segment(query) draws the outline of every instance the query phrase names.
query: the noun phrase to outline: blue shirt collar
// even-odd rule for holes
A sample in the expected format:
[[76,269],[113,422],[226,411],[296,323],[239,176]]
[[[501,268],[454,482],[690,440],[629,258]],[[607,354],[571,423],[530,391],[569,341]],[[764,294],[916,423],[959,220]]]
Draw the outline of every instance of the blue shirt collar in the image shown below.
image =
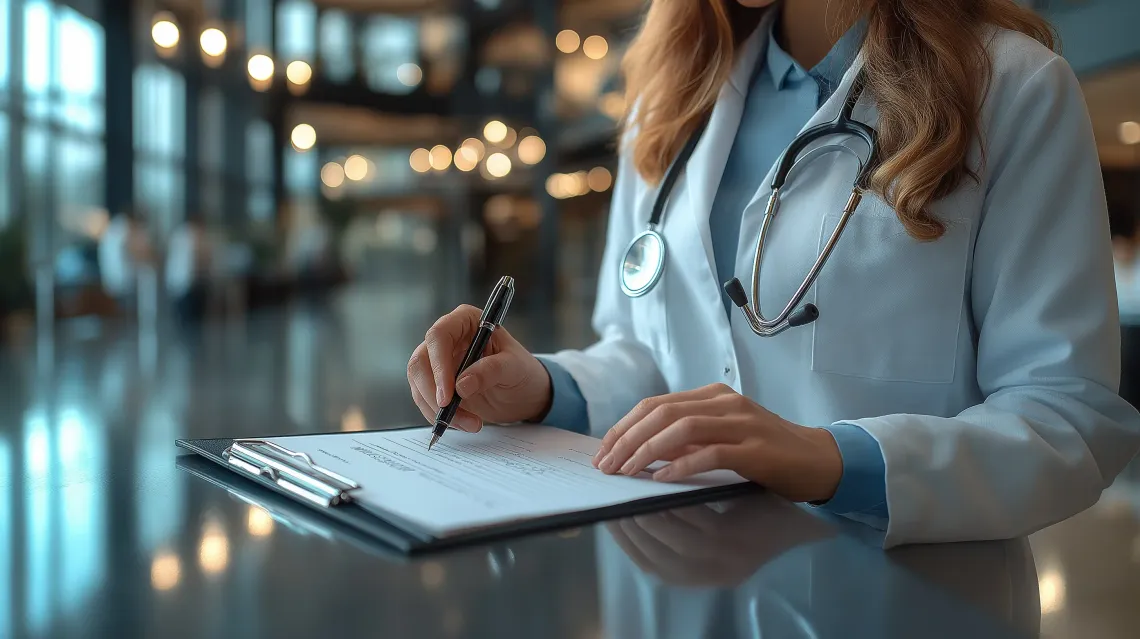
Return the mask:
[[801,80],[810,74],[821,87],[829,95],[841,84],[844,74],[854,61],[862,44],[866,31],[865,19],[860,19],[844,34],[823,59],[809,71],[805,71],[778,43],[775,32],[780,17],[768,21],[767,45],[765,64],[774,86],[778,90],[783,90],[789,80]]

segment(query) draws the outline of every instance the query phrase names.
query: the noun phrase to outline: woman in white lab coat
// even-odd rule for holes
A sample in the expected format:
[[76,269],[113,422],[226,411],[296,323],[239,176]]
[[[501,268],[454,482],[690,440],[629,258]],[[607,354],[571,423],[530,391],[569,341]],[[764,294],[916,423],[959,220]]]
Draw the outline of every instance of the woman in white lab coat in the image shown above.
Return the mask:
[[[636,474],[657,460],[672,461],[652,477],[668,482],[713,468],[728,468],[792,500],[810,502],[886,530],[884,544],[1019,537],[1091,506],[1140,447],[1140,414],[1119,396],[1119,331],[1106,206],[1092,131],[1077,81],[1040,18],[1009,0],[655,0],[624,62],[630,103],[594,318],[601,340],[588,349],[535,358],[504,330],[497,331],[486,356],[454,382],[457,363],[478,323],[478,310],[463,306],[436,322],[409,362],[409,381],[416,404],[430,421],[455,390],[465,399],[455,425],[474,432],[484,422],[539,421],[606,434],[595,462],[602,472]],[[756,245],[778,154],[799,131],[835,118],[860,75],[866,80],[852,117],[878,130],[878,152],[862,199],[803,301],[819,307],[817,321],[760,338],[720,291],[727,276],[750,282]],[[766,239],[757,288],[774,308],[793,298],[845,210],[859,165],[846,154],[830,153],[805,162],[781,189],[779,214]],[[705,117],[709,121],[669,196],[660,232],[668,248],[660,281],[638,298],[624,294],[619,278],[627,245],[645,228],[663,177]]]

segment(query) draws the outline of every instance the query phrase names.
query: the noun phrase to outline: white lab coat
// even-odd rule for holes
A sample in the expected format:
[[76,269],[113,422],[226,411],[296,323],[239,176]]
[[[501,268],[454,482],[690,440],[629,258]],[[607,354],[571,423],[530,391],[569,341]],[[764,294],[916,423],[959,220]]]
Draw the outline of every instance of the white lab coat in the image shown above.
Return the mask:
[[[647,296],[630,300],[619,290],[619,263],[630,239],[644,228],[657,190],[639,177],[626,155],[621,157],[594,317],[601,341],[582,351],[566,351],[551,357],[573,376],[587,402],[591,431],[604,433],[642,398],[722,382],[796,424],[822,426],[842,421],[861,426],[879,442],[885,459],[889,522],[867,521],[886,529],[884,544],[1008,538],[1024,535],[1075,514],[1093,504],[1140,447],[1140,414],[1117,394],[1120,370],[1119,328],[1106,204],[1093,134],[1078,82],[1066,61],[1024,35],[995,29],[988,45],[993,62],[992,83],[980,115],[986,162],[972,153],[980,178],[931,206],[948,227],[945,235],[932,244],[910,239],[892,209],[877,195],[867,194],[807,297],[822,313],[816,322],[767,339],[755,336],[737,311],[726,318],[712,254],[708,216],[743,110],[749,76],[766,44],[763,29],[747,41],[728,83],[722,88],[707,130],[672,195],[662,225],[668,248],[664,277]],[[783,189],[781,210],[770,231],[760,280],[765,313],[775,315],[800,284],[848,198],[856,162],[849,154],[831,153],[806,164]],[[735,272],[749,289],[755,244],[774,166],[744,212]],[[834,94],[804,128],[832,119],[862,62],[857,59]],[[854,117],[875,126],[877,113],[869,96],[861,100]]]

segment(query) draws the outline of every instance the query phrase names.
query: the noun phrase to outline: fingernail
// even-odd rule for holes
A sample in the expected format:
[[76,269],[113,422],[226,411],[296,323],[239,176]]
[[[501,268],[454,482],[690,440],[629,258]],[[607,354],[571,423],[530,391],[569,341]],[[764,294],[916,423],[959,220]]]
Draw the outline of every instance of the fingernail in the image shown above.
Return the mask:
[[622,466],[620,472],[623,474],[630,475],[634,467],[634,463],[632,459],[630,459]]
[[603,472],[610,473],[613,471],[613,468],[616,464],[616,460],[612,456],[612,454],[608,454],[603,459],[599,467]]
[[466,397],[470,395],[474,391],[475,381],[472,377],[468,376],[460,379],[456,384],[456,388],[461,396]]
[[653,480],[661,482],[668,481],[672,478],[672,474],[668,466],[655,472],[652,476]]
[[442,388],[438,388],[437,391],[437,405],[442,408],[446,403],[447,399],[444,395]]

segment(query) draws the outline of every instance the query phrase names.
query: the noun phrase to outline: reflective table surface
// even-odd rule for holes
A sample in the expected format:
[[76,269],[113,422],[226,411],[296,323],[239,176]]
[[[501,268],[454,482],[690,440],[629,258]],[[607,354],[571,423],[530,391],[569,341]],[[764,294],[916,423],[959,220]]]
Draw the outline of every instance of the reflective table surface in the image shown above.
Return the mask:
[[1027,539],[880,550],[875,531],[764,494],[410,558],[395,554],[245,481],[225,481],[210,463],[180,455],[175,438],[274,434],[388,427],[418,421],[402,375],[407,352],[423,328],[415,319],[394,320],[382,345],[350,313],[294,311],[179,337],[81,323],[60,329],[53,339],[30,340],[0,349],[0,637],[565,637],[573,639],[659,637],[1136,637],[1140,620],[1140,483],[1137,471],[1117,482],[1092,510]]

